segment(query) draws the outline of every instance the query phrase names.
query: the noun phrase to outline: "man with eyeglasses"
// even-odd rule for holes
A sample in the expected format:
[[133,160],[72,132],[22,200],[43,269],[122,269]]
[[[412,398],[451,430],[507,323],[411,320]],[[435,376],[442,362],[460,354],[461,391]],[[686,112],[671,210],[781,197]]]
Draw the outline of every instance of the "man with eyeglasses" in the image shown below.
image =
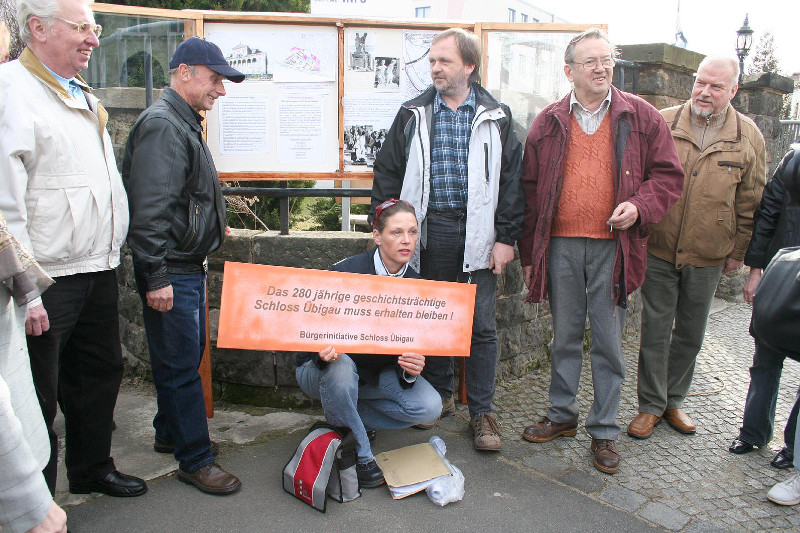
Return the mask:
[[42,297],[29,303],[25,323],[33,377],[50,439],[51,453],[43,472],[51,493],[55,493],[59,445],[53,424],[59,404],[66,424],[66,465],[70,493],[98,492],[113,496],[139,496],[148,490],[144,480],[118,472],[110,455],[114,408],[122,376],[122,360],[119,336],[117,279],[114,269],[120,264],[120,251],[128,229],[128,202],[114,158],[112,142],[106,129],[108,114],[78,73],[86,68],[102,28],[95,24],[89,0],[19,1],[17,15],[21,38],[27,45],[18,59],[0,66],[0,191],[0,210],[5,214],[9,228],[56,282]]
[[[470,357],[465,360],[466,390],[474,448],[483,451],[499,451],[502,445],[499,428],[492,412],[498,351],[495,312],[497,277],[514,257],[514,244],[519,236],[522,213],[522,199],[519,184],[521,146],[513,130],[510,109],[478,84],[481,54],[480,38],[461,29],[449,29],[435,36],[431,44],[429,59],[433,83],[424,93],[402,105],[375,161],[372,195],[372,216],[380,203],[390,198],[403,198],[415,207],[421,230],[420,247],[411,264],[425,279],[471,283],[477,285]],[[442,417],[454,413],[453,358],[433,357],[428,359],[423,375],[442,396]],[[435,424],[419,424],[418,428],[430,428]]]
[[646,259],[647,224],[660,220],[680,195],[684,177],[667,125],[655,108],[637,96],[619,90],[611,85],[617,51],[604,32],[594,27],[574,37],[566,47],[564,72],[574,89],[561,100],[545,108],[536,117],[528,135],[524,151],[522,184],[525,200],[523,231],[519,246],[528,302],[539,303],[549,296],[552,320],[550,407],[543,419],[525,428],[522,438],[538,443],[576,434],[579,416],[577,394],[582,365],[586,318],[588,314],[591,330],[590,355],[594,395],[584,426],[590,436],[595,468],[611,475],[619,470],[620,458],[615,443],[621,430],[616,420],[625,368],[621,342],[629,294],[643,284]]
[[712,300],[721,275],[741,268],[752,235],[754,212],[759,203],[766,180],[765,142],[761,133],[753,121],[736,111],[730,104],[738,89],[739,62],[733,57],[706,57],[699,66],[690,99],[685,104],[662,110],[684,167],[686,184],[680,199],[659,224],[651,225],[646,278],[642,290],[643,311],[637,385],[639,413],[628,426],[628,435],[641,439],[650,437],[655,426],[663,419],[678,432],[690,435],[696,433],[696,425],[683,408],[692,380],[696,358],[702,344]]

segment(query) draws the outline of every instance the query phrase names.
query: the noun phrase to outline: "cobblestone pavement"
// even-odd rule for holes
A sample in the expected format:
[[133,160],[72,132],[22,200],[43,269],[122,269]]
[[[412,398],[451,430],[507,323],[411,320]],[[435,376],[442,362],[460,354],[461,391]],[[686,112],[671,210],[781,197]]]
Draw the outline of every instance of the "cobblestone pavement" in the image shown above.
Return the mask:
[[[766,499],[766,493],[773,484],[787,478],[792,471],[773,469],[768,463],[783,443],[782,431],[800,382],[800,366],[790,361],[785,365],[776,414],[775,437],[768,447],[740,456],[731,454],[726,448],[738,433],[749,379],[748,368],[752,361],[753,341],[747,332],[752,308],[746,303],[725,304],[710,316],[704,344],[697,361],[693,385],[684,407],[698,426],[695,436],[682,435],[664,423],[656,427],[652,437],[646,440],[635,440],[624,434],[627,425],[637,413],[636,383],[638,334],[625,339],[624,345],[627,367],[618,419],[622,432],[618,444],[622,460],[620,471],[612,476],[600,473],[593,467],[589,435],[581,428],[575,438],[560,438],[547,443],[536,444],[523,441],[520,436],[524,427],[546,414],[548,403],[549,369],[540,370],[526,376],[498,384],[495,402],[497,417],[506,441],[520,441],[526,451],[512,460],[618,508],[625,510],[671,531],[800,531],[799,508],[774,505]],[[590,361],[585,357],[578,398],[581,416],[585,417],[592,400]],[[465,406],[459,406],[459,415],[465,416]]]

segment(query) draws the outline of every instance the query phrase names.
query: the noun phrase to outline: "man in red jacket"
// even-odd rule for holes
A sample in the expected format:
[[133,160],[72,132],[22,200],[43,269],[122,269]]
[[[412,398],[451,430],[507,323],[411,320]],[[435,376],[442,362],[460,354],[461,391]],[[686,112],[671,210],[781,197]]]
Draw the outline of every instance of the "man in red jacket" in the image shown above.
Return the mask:
[[525,428],[523,438],[532,442],[546,442],[560,436],[575,436],[578,424],[578,407],[576,397],[582,363],[582,347],[587,311],[592,331],[591,359],[595,397],[584,426],[591,436],[595,467],[610,475],[618,471],[620,460],[615,444],[620,431],[616,419],[625,367],[621,344],[628,295],[642,284],[646,265],[647,224],[660,220],[680,196],[684,174],[665,121],[655,108],[640,98],[611,86],[616,50],[603,31],[592,28],[573,38],[565,50],[564,72],[574,88],[571,93],[543,110],[535,119],[525,145],[522,182],[525,200],[523,232],[519,245],[525,283],[529,289],[527,301],[538,304],[549,294],[554,336],[551,345],[550,409],[540,421]]

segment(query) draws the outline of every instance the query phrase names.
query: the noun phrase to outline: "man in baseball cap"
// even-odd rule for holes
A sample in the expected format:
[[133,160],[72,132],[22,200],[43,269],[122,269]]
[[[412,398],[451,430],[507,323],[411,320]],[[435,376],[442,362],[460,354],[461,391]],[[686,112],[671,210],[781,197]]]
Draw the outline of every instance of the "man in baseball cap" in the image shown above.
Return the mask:
[[155,430],[154,451],[161,453],[172,453],[179,462],[178,479],[207,493],[223,495],[236,493],[241,487],[240,480],[220,467],[215,461],[216,447],[209,437],[202,386],[198,369],[204,348],[207,324],[205,316],[206,272],[204,264],[208,254],[219,248],[229,230],[226,226],[226,208],[217,173],[209,150],[202,137],[202,112],[211,110],[217,98],[225,95],[224,79],[239,83],[246,77],[228,65],[217,45],[193,36],[179,45],[170,63],[170,87],[165,89],[161,98],[141,114],[130,133],[123,162],[123,182],[128,194],[131,222],[127,240],[133,253],[135,278],[143,307],[143,315],[158,406],[153,423]]
[[231,81],[235,83],[240,83],[245,79],[245,75],[231,67],[224,58],[221,50],[216,44],[197,37],[191,37],[178,46],[169,64],[170,69],[174,69],[178,68],[180,64],[192,65],[203,65]]

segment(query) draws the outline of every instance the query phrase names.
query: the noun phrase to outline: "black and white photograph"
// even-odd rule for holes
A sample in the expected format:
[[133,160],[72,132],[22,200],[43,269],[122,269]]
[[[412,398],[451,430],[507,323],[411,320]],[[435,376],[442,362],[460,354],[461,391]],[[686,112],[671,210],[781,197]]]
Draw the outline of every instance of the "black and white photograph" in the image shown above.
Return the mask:
[[372,125],[354,125],[345,128],[344,137],[344,156],[346,165],[364,165],[368,167],[372,167],[376,157],[386,137],[388,129],[374,129]]
[[398,58],[394,57],[377,57],[375,60],[375,77],[374,86],[377,91],[399,91],[400,73],[400,67]]
[[359,72],[372,72],[375,68],[373,51],[374,47],[374,39],[373,35],[365,31],[352,34],[349,44],[349,70]]

